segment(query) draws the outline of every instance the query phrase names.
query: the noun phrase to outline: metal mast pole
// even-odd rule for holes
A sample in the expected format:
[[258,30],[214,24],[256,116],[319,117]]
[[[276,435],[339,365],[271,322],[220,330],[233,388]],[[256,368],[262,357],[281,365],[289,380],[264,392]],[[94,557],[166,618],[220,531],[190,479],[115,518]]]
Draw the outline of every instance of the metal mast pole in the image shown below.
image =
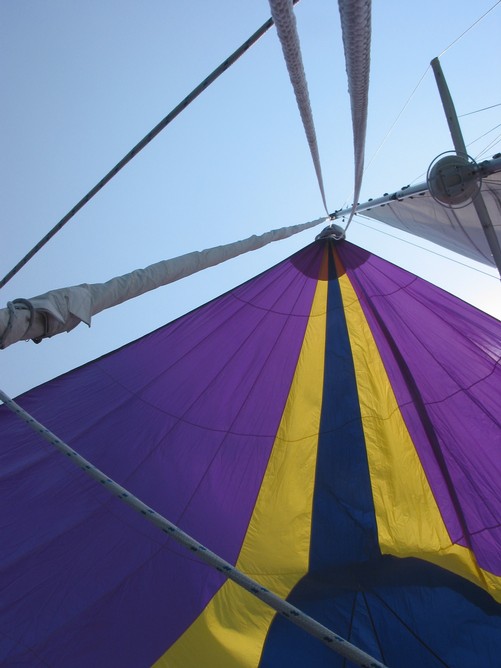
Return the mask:
[[[438,58],[434,58],[431,62],[431,66],[433,70],[444,110],[455,149],[458,154],[467,157],[467,151],[452,98],[446,81]],[[481,192],[472,201],[481,224],[501,278],[501,248]]]

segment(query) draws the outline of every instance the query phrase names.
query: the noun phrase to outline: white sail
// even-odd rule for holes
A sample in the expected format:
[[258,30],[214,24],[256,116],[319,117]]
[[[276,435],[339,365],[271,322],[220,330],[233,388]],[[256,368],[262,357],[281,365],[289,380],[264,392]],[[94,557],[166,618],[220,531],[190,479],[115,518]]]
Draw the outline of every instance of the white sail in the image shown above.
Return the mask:
[[0,310],[0,350],[20,340],[32,339],[37,342],[60,333],[72,331],[81,321],[90,326],[92,317],[103,310],[113,307],[140,295],[245,253],[261,248],[270,243],[287,238],[324,222],[324,217],[306,223],[275,229],[261,235],[255,235],[236,242],[186,254],[178,257],[158,262],[149,266],[111,279],[104,283],[86,284],[53,290],[41,295],[27,299],[21,298],[9,303],[7,307]]
[[[398,194],[392,199],[388,197],[385,203],[370,207],[362,211],[364,215],[406,232],[425,239],[474,260],[492,267],[496,266],[483,230],[475,210],[471,203],[462,208],[449,208],[437,202],[427,190],[401,200]],[[501,242],[501,186],[499,175],[495,174],[483,180],[481,192],[498,238]],[[400,195],[405,195],[405,191],[400,191]]]

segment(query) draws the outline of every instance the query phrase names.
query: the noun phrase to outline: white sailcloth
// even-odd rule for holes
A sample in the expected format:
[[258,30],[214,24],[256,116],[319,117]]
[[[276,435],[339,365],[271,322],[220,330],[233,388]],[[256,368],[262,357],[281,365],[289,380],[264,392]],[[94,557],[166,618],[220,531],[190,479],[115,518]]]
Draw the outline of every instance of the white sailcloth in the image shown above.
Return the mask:
[[325,218],[320,218],[306,223],[275,229],[261,235],[255,235],[236,242],[186,254],[181,256],[159,262],[142,269],[138,269],[122,276],[116,277],[104,283],[81,285],[53,290],[33,298],[12,300],[5,309],[0,309],[0,350],[18,341],[31,339],[38,343],[43,339],[74,329],[81,321],[90,326],[92,317],[103,310],[114,306],[152,290],[243,254],[260,248],[275,241],[281,240],[325,222]]

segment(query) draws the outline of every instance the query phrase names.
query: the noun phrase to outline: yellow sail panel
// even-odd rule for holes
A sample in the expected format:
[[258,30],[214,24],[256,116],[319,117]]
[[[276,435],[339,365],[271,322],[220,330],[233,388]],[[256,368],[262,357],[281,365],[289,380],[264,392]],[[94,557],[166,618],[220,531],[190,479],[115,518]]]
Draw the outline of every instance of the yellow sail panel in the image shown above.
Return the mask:
[[[327,289],[327,253],[325,253],[299,359],[280,425],[254,510],[236,566],[241,570],[284,599],[308,570],[312,508],[323,383]],[[258,665],[265,640],[275,613],[272,609],[232,582],[227,581],[190,627],[155,664],[156,668],[165,667],[173,668],[196,664],[232,668],[238,665],[253,668]]]
[[399,407],[377,346],[355,291],[336,253],[334,253],[352,351],[367,453],[380,548],[383,553],[401,557],[418,557],[454,572],[489,591],[496,600],[501,601],[501,579],[479,567],[473,553],[467,548],[452,542]]

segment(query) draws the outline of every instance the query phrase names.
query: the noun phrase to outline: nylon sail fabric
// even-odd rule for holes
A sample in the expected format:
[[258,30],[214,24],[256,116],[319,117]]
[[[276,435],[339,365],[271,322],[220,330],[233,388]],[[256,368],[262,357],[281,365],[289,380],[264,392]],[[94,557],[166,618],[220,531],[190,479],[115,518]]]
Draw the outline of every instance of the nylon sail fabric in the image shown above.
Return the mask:
[[[211,549],[346,638],[392,667],[496,665],[501,649],[501,597],[500,467],[501,343],[499,322],[414,276],[346,242],[320,241],[238,288],[132,344],[24,394],[18,401],[34,416],[117,481]],[[2,581],[0,655],[3,666],[65,666],[323,666],[343,668],[349,664],[188,553],[85,476],[1,406],[0,415]]]

